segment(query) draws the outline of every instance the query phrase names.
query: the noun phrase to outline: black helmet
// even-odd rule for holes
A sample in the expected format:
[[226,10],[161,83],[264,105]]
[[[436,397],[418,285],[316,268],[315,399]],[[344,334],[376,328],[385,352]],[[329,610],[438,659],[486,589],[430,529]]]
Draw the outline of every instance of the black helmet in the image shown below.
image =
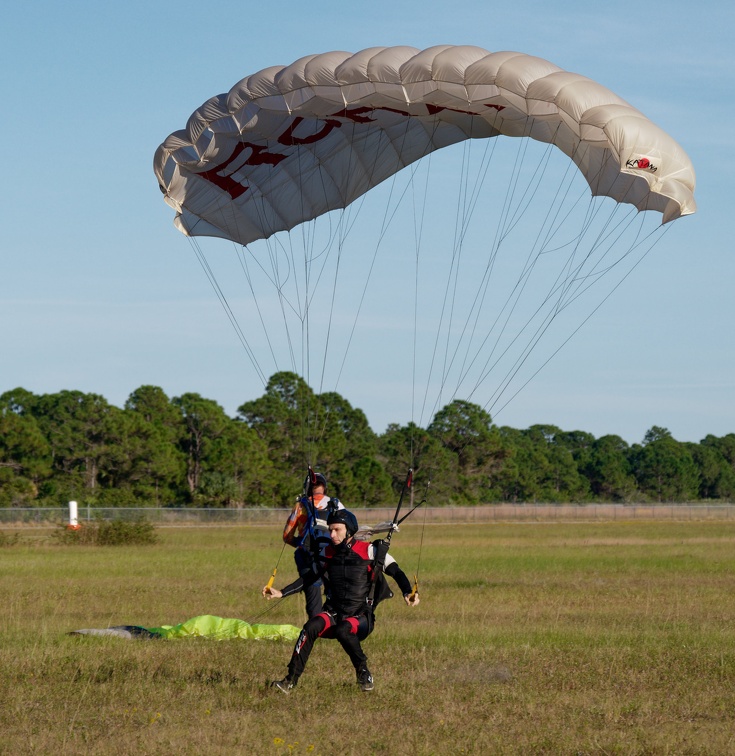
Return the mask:
[[358,523],[354,514],[346,509],[340,509],[330,513],[327,519],[327,525],[338,524],[340,523],[345,525],[348,537],[354,536],[358,529]]
[[313,489],[315,485],[323,485],[326,494],[327,484],[327,480],[324,474],[320,473],[313,473],[313,479],[311,471],[308,473],[304,481],[304,488],[307,495],[309,496],[313,496]]

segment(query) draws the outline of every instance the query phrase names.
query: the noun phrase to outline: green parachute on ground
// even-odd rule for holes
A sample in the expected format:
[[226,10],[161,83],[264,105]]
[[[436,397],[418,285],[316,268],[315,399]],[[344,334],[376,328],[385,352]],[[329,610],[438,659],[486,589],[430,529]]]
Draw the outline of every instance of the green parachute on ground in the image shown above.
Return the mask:
[[240,619],[224,618],[211,615],[201,615],[179,624],[148,628],[132,625],[122,625],[97,629],[82,629],[71,631],[68,635],[84,635],[118,637],[126,639],[141,639],[145,640],[164,639],[168,640],[173,639],[199,637],[214,640],[246,639],[261,640],[280,640],[293,641],[298,637],[300,629],[292,625],[250,624]]

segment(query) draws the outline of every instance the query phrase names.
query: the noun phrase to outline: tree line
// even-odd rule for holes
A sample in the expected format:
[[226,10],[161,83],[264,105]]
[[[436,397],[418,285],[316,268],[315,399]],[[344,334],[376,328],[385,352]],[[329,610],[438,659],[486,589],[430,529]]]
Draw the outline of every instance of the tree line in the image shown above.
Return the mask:
[[709,435],[698,443],[678,442],[667,429],[653,426],[641,442],[630,445],[616,435],[595,436],[582,431],[564,431],[552,425],[535,425],[523,430],[494,425],[488,412],[468,401],[454,400],[438,411],[427,428],[392,423],[381,435],[370,429],[366,416],[335,391],[317,394],[295,373],[281,372],[271,377],[262,396],[241,405],[232,419],[217,402],[190,392],[170,399],[159,386],[143,386],[132,392],[122,409],[110,404],[100,395],[75,391],[38,395],[21,388],[0,394],[0,507],[60,506],[73,499],[85,506],[197,506],[220,507],[287,506],[300,491],[308,462],[329,476],[329,494],[340,497],[348,506],[382,506],[394,504],[410,466],[414,467],[417,492],[427,491],[430,506],[507,502],[623,502],[732,501],[735,497],[735,433],[720,437]]

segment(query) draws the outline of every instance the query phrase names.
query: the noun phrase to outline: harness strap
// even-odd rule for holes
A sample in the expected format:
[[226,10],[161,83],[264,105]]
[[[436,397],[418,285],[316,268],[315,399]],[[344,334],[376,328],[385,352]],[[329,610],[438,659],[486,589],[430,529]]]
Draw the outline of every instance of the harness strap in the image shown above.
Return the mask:
[[373,541],[374,557],[372,564],[372,572],[370,589],[368,594],[367,601],[368,606],[372,608],[375,604],[375,599],[378,586],[380,582],[380,577],[384,571],[385,561],[389,547],[389,542],[384,540]]

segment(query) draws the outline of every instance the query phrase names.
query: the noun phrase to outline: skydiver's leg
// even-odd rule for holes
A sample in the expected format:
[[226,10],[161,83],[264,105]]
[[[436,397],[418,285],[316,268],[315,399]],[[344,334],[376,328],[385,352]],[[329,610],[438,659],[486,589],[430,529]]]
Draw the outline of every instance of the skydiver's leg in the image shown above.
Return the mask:
[[304,584],[304,592],[306,603],[306,610],[308,618],[313,618],[319,615],[322,610],[323,605],[322,592],[322,585],[320,580],[316,583],[311,585]]
[[288,679],[295,685],[304,670],[316,639],[320,637],[332,637],[334,622],[330,614],[322,613],[308,620],[304,626],[296,642],[288,668]]
[[304,583],[304,593],[306,601],[306,611],[309,619],[313,618],[319,614],[322,610],[323,603],[322,596],[322,583],[318,576],[314,566],[313,557],[307,552],[302,549],[297,549],[294,554],[297,570]]
[[372,618],[365,615],[345,618],[336,625],[334,632],[336,638],[350,658],[355,670],[359,672],[367,669],[367,658],[362,649],[360,641],[366,638],[372,630],[373,625]]

